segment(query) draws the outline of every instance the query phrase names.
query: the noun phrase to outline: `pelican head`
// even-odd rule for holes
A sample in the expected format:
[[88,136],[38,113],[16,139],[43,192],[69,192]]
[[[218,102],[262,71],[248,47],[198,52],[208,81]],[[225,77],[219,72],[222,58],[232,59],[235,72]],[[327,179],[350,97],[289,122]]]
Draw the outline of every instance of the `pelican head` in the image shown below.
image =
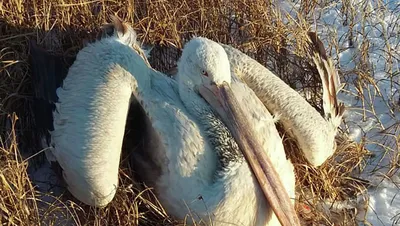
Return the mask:
[[225,82],[229,84],[231,83],[230,65],[228,57],[222,46],[208,39],[200,37],[197,37],[188,42],[183,50],[182,55],[178,64],[178,81],[183,85],[192,90],[197,92],[200,85],[215,83],[220,84]]
[[250,124],[247,119],[231,88],[231,80],[230,64],[226,53],[222,46],[217,43],[205,38],[194,38],[185,45],[181,59],[178,63],[178,80],[180,88],[180,94],[184,101],[186,92],[181,92],[183,86],[200,94],[209,104],[214,111],[219,115],[231,132],[256,177],[259,184],[264,193],[266,199],[267,199],[282,225],[300,225],[288,195],[273,166],[262,147],[261,142],[257,140],[254,128],[250,128]]

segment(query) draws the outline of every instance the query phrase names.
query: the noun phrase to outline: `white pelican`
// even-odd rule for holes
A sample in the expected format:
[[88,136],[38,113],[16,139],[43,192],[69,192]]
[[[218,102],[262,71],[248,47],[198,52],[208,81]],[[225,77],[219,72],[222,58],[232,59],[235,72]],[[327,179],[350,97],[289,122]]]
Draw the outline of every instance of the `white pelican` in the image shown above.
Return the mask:
[[[250,89],[236,78],[231,78],[228,58],[222,47],[213,41],[203,38],[195,38],[186,45],[178,65],[179,71],[176,81],[150,68],[145,61],[132,47],[136,45],[136,35],[131,27],[114,18],[115,35],[100,40],[83,48],[78,54],[65,79],[62,87],[57,90],[58,100],[54,114],[54,129],[51,133],[51,150],[46,153],[49,160],[58,162],[63,170],[63,176],[71,193],[81,201],[92,206],[103,207],[113,199],[118,185],[118,172],[122,142],[128,109],[131,102],[140,105],[146,116],[145,125],[142,137],[145,141],[143,148],[133,151],[133,165],[146,183],[154,187],[160,200],[169,213],[182,220],[189,214],[196,221],[200,219],[218,225],[281,225],[300,225],[293,207],[295,195],[294,190],[295,178],[291,162],[286,159],[282,143],[271,115]],[[247,125],[233,114],[233,119],[240,127],[233,127],[233,134],[242,139],[240,144],[256,144],[259,152],[265,150],[268,157],[272,159],[274,168],[268,169],[260,159],[254,160],[250,165],[257,175],[278,171],[280,180],[269,181],[275,192],[260,188],[229,130],[213,112],[212,107],[197,94],[197,87],[207,87],[212,82],[219,84],[224,81],[229,83],[239,102],[248,104],[248,109],[238,111],[248,116]],[[268,194],[278,193],[274,196],[285,203],[278,203],[272,199],[268,203],[263,196],[262,191]],[[247,137],[240,137],[240,128],[245,128]],[[260,137],[254,141],[248,134],[256,134]],[[224,109],[217,110],[223,115],[230,113]],[[217,99],[229,105],[229,100]],[[280,215],[279,219],[275,216],[274,211]],[[247,148],[248,153],[254,151]]]
[[340,88],[340,80],[332,61],[327,57],[322,44],[310,31],[309,35],[314,45],[313,59],[319,72],[323,86],[323,107],[325,116],[324,118],[298,93],[278,77],[258,62],[240,51],[228,45],[222,45],[228,55],[230,62],[231,72],[240,78],[254,91],[257,96],[272,114],[277,117],[282,124],[284,128],[297,142],[300,148],[309,162],[315,166],[320,166],[328,158],[333,154],[336,149],[336,144],[335,137],[344,112],[344,105],[337,101],[336,95]]

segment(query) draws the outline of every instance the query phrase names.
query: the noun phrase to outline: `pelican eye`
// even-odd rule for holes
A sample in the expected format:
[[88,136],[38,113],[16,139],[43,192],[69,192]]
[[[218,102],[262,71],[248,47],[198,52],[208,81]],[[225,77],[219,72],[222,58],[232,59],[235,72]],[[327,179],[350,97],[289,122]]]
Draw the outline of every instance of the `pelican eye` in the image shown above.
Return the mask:
[[204,70],[202,70],[202,75],[208,77],[208,73]]

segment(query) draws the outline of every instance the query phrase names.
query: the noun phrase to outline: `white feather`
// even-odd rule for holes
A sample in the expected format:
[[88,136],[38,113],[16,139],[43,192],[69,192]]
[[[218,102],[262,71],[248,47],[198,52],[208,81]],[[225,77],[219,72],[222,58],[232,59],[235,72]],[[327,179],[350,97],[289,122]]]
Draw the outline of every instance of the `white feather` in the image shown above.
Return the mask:
[[[205,102],[190,89],[183,89],[182,84],[197,84],[203,80],[194,78],[194,83],[179,83],[148,67],[147,63],[130,47],[131,42],[125,43],[118,35],[89,45],[80,51],[64,82],[63,88],[58,91],[59,101],[54,116],[54,125],[55,129],[52,133],[53,152],[64,171],[64,177],[72,194],[80,200],[90,205],[103,206],[110,202],[114,196],[118,185],[118,170],[124,130],[130,99],[132,94],[145,111],[148,118],[148,127],[152,142],[150,151],[157,157],[152,160],[161,166],[161,175],[157,178],[147,178],[153,181],[159,199],[170,214],[183,219],[190,213],[196,219],[210,220],[217,225],[279,225],[272,209],[268,206],[250,169],[245,161],[234,162],[217,177],[217,158],[203,127],[203,122],[197,117],[200,110],[209,108]],[[232,89],[239,94],[239,101],[254,107],[248,107],[249,120],[259,135],[263,137],[263,145],[277,170],[290,197],[294,199],[294,178],[293,165],[286,158],[281,140],[275,127],[273,118],[251,90],[238,80],[233,80]],[[194,76],[201,76],[201,68],[213,71],[217,74],[229,73],[229,63],[222,63],[220,56],[227,57],[221,46],[209,40],[198,38],[191,43],[200,42],[208,50],[218,50],[214,56],[198,55],[200,61],[193,61],[186,72]],[[177,76],[182,80],[189,76]],[[182,100],[182,94],[188,94]]]
[[231,71],[239,77],[255,92],[258,97],[273,115],[280,114],[279,121],[283,124],[284,128],[289,134],[295,138],[300,148],[309,162],[315,166],[318,166],[325,162],[325,160],[333,154],[336,148],[335,135],[336,137],[336,129],[327,121],[298,93],[290,87],[283,81],[266,68],[256,61],[233,47],[224,44],[223,46],[228,55],[231,65]]
[[[52,144],[55,148],[51,151],[63,169],[63,174],[69,190],[75,197],[87,204],[101,207],[107,205],[114,197],[118,184],[118,171],[123,138],[130,100],[135,83],[130,73],[126,70],[130,67],[136,67],[135,63],[127,61],[132,59],[131,39],[120,39],[121,33],[119,37],[110,37],[89,45],[79,52],[76,60],[69,70],[67,77],[63,82],[63,86],[56,91],[59,98],[54,115],[54,131],[51,132]],[[147,66],[143,64],[137,66],[136,71]],[[141,71],[142,75],[147,71]],[[129,40],[128,44],[123,42]],[[143,61],[134,61],[140,63]]]

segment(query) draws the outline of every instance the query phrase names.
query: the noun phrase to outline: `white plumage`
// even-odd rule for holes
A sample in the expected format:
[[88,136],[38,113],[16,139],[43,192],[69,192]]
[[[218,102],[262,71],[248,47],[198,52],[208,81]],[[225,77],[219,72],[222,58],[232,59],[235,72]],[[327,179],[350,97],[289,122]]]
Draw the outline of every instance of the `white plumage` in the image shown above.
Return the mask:
[[255,60],[236,49],[227,45],[223,45],[230,61],[231,71],[245,82],[254,92],[272,114],[278,117],[284,128],[292,137],[294,137],[305,156],[312,165],[319,166],[328,158],[333,154],[336,149],[336,144],[335,137],[343,115],[344,109],[343,105],[337,103],[336,95],[340,86],[339,78],[331,61],[321,56],[322,55],[315,51],[313,59],[317,65],[323,84],[323,106],[325,115],[325,119],[298,93],[270,71]]
[[[273,160],[276,171],[280,172],[280,179],[293,202],[295,197],[294,189],[295,177],[294,179],[293,165],[286,158],[281,139],[274,125],[274,121],[271,115],[254,94],[245,84],[235,77],[231,78],[229,67],[229,62],[225,52],[220,45],[210,40],[203,38],[195,38],[185,45],[180,61],[178,63],[178,74],[177,78],[180,97],[187,110],[194,116],[201,120],[199,123],[204,125],[204,112],[209,112],[208,107],[203,100],[198,98],[197,93],[196,86],[213,82],[219,83],[225,81],[231,82],[231,87],[240,103],[246,103],[245,114],[249,116],[250,127],[256,131],[260,141],[269,158]],[[199,192],[208,190],[210,199],[204,203],[200,202],[200,208],[208,207],[209,214],[214,216],[212,219],[220,225],[224,222],[229,223],[243,223],[243,225],[280,225],[275,216],[270,220],[268,219],[272,212],[271,208],[264,206],[263,201],[258,186],[254,184],[254,180],[247,163],[241,160],[240,163],[233,161],[231,166],[227,166],[222,177],[208,188],[197,185],[189,186],[194,188],[199,186]],[[201,215],[205,214],[206,208],[202,211],[196,210],[197,214],[203,212]],[[177,205],[177,211],[180,215],[183,213]],[[193,150],[193,147],[188,147],[187,151]],[[236,211],[243,214],[235,214]],[[211,193],[220,194],[216,196]],[[214,205],[214,209],[210,207]]]
[[[80,200],[90,205],[101,207],[110,202],[114,196],[118,183],[118,169],[125,123],[130,102],[139,103],[146,115],[146,128],[143,132],[144,148],[133,152],[134,166],[148,185],[154,186],[159,199],[170,214],[183,220],[188,214],[196,220],[211,221],[216,225],[280,225],[262,194],[259,186],[230,133],[219,118],[215,116],[211,108],[197,93],[197,86],[207,82],[207,76],[215,80],[221,75],[230,77],[229,62],[225,52],[221,46],[210,40],[202,38],[195,38],[186,45],[179,63],[179,75],[176,81],[150,68],[142,58],[132,47],[136,43],[134,31],[127,25],[122,25],[120,21],[113,21],[116,31],[113,37],[106,38],[89,45],[80,51],[64,82],[63,87],[58,90],[59,101],[54,116],[54,129],[51,133],[52,137],[52,150],[47,154],[50,160],[56,159],[63,169],[64,177],[72,194]],[[271,158],[285,189],[294,203],[294,179],[293,165],[286,158],[281,139],[275,127],[273,118],[251,90],[236,77],[232,77],[231,86],[239,101],[248,105],[246,111],[251,126],[261,138],[262,145],[267,154]]]
[[[125,48],[131,50],[130,43],[122,44],[123,41],[137,39],[122,36],[124,39],[113,37],[99,41],[94,44],[90,44],[79,52],[76,60],[69,70],[67,77],[63,82],[63,87],[56,90],[59,100],[56,104],[56,110],[53,115],[54,119],[54,131],[51,131],[51,150],[46,152],[49,160],[57,160],[63,170],[63,175],[69,190],[75,197],[87,204],[95,206],[105,206],[113,199],[118,185],[118,171],[123,138],[128,110],[134,84],[130,74],[123,67],[129,64],[126,57],[118,50]],[[119,48],[111,48],[117,44]],[[132,31],[126,35],[133,35]]]

